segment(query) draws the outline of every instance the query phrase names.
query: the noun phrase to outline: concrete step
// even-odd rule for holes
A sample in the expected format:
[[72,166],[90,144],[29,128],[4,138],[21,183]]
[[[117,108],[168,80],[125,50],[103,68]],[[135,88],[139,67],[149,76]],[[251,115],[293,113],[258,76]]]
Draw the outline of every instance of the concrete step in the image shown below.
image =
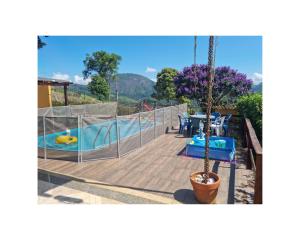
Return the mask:
[[[52,191],[53,188],[59,189],[60,199],[67,201],[71,198],[70,203],[110,203],[145,204],[178,204],[179,202],[173,199],[149,193],[142,191],[138,191],[130,188],[118,187],[105,184],[99,182],[91,181],[87,179],[80,179],[83,181],[77,181],[67,176],[58,176],[54,174],[49,173],[47,174],[43,173],[39,173],[39,196],[44,197],[50,194],[54,199],[59,200],[57,196],[57,191]],[[46,203],[46,199],[42,199],[41,203]],[[87,200],[89,199],[94,199],[91,201]],[[72,202],[72,198],[74,201]]]

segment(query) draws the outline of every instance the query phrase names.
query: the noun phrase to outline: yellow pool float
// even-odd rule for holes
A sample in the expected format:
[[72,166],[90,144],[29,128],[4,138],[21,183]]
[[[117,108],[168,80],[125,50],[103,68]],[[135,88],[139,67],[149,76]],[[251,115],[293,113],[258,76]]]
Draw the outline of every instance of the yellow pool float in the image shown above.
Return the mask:
[[68,136],[62,135],[64,136],[58,136],[56,139],[56,143],[59,144],[67,144],[76,143],[78,141],[77,137],[73,136]]

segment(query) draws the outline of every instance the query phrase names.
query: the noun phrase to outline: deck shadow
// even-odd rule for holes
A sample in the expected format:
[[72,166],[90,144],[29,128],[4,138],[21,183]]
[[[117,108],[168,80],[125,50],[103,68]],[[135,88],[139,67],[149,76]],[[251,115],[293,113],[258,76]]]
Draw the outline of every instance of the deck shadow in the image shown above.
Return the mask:
[[173,195],[175,200],[176,200],[184,204],[199,204],[199,203],[196,199],[193,190],[189,189],[179,189],[178,191],[177,189]]
[[38,172],[38,194],[40,196],[46,197],[50,197],[53,196],[47,193],[48,191],[53,189],[70,181],[70,180],[63,178],[59,178],[46,173],[44,173]]
[[186,147],[185,147],[177,153],[177,156],[187,156],[186,153]]
[[72,204],[77,203],[77,204],[79,203],[83,203],[83,200],[78,198],[69,197],[67,196],[60,195],[56,196],[53,198],[59,201],[64,203],[68,203]]
[[228,199],[227,203],[230,204],[234,204],[235,198],[234,199],[235,189],[235,168],[236,168],[235,164],[231,164],[230,167],[229,185],[228,190],[228,196],[227,200]]
[[215,161],[213,167],[212,168],[212,172],[216,173],[217,174],[218,174],[219,164],[220,166],[220,161]]

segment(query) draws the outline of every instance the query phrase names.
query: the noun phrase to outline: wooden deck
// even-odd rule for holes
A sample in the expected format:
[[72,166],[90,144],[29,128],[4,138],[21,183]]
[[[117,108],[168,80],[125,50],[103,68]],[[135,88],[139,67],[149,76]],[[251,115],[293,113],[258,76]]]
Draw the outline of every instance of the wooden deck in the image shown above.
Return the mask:
[[[74,162],[49,159],[50,160],[38,159],[38,166],[39,170],[54,172],[61,174],[103,182],[111,185],[118,186],[128,187],[143,191],[149,191],[152,193],[161,195],[172,198],[184,203],[195,203],[195,201],[189,179],[189,175],[195,171],[202,170],[204,161],[201,159],[192,158],[184,155],[185,144],[187,139],[175,132],[172,132],[161,136],[138,149],[120,158],[93,161],[78,164]],[[246,150],[237,146],[237,152],[236,157],[237,163],[236,165],[218,161],[210,161],[211,170],[218,173],[221,179],[221,184],[218,195],[217,203],[253,203],[254,181],[253,171],[246,169],[245,158]]]

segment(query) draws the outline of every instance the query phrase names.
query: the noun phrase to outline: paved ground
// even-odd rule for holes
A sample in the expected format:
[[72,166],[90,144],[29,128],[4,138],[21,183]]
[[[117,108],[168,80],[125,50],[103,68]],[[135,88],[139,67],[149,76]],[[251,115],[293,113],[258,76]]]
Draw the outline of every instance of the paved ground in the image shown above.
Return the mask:
[[173,200],[152,194],[127,188],[123,188],[99,184],[95,182],[91,183],[69,180],[62,178],[39,173],[38,188],[38,204],[55,204],[59,203],[74,204],[121,204],[125,203],[138,204],[173,204],[180,203],[175,200]]
[[39,186],[38,204],[47,204],[68,203],[68,204],[72,203],[97,204],[106,204],[104,203],[110,204],[123,203],[118,201],[100,196],[99,196],[82,191],[77,190],[69,187],[61,186],[55,184],[42,181],[39,180],[38,184]]

